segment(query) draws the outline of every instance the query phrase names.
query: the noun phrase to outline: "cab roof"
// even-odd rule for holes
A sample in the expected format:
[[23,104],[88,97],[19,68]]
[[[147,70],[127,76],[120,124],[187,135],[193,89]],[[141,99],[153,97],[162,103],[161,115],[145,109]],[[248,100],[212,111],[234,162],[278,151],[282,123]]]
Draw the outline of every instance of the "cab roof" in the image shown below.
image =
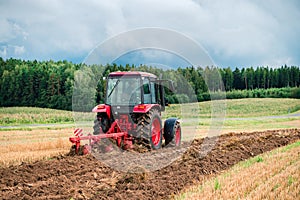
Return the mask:
[[156,78],[158,77],[153,74],[147,72],[133,71],[119,71],[117,72],[112,72],[108,75],[111,76],[139,76],[153,78],[157,79]]

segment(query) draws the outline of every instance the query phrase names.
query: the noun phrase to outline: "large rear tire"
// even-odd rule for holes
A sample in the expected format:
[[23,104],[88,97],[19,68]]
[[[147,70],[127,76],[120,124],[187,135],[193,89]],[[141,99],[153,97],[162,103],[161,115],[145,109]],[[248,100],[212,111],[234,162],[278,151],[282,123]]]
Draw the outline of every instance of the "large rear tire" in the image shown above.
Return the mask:
[[152,110],[151,110],[147,113],[139,117],[137,126],[136,139],[139,144],[141,144],[149,149],[154,149],[152,150],[160,149],[162,145],[162,124],[160,115],[158,110],[154,109]]
[[94,135],[96,135],[100,134],[100,120],[96,117],[96,118],[94,121],[93,131],[94,129],[93,134]]
[[104,133],[105,133],[109,130],[110,126],[110,123],[108,118],[106,114],[97,114],[95,121],[94,119],[94,123],[93,130],[94,128],[93,134],[96,135],[100,134],[100,126],[103,132]]
[[[98,113],[95,120],[94,119],[94,123],[93,130],[94,128],[93,135],[106,134],[109,129],[111,125],[107,115],[103,113]],[[99,152],[106,153],[104,152],[109,152],[112,148],[113,140],[109,138],[103,138],[102,140],[97,143],[91,146],[92,150],[94,153]]]

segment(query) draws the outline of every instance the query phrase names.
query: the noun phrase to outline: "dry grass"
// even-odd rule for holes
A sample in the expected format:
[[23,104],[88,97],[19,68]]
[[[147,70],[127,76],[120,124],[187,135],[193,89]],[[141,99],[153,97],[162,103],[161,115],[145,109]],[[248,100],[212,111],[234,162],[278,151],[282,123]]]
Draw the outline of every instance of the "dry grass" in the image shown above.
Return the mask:
[[23,131],[19,130],[15,131],[0,131],[0,167],[6,167],[12,165],[17,165],[23,162],[30,162],[38,160],[50,158],[57,155],[66,153],[69,151],[71,144],[68,140],[68,137],[72,136],[73,128],[66,128],[68,129],[52,130],[39,130]]
[[296,143],[250,159],[240,163],[228,171],[225,172],[220,175],[209,180],[198,186],[189,189],[187,192],[183,193],[179,196],[175,197],[175,199],[292,199],[299,199],[300,195],[300,141]]

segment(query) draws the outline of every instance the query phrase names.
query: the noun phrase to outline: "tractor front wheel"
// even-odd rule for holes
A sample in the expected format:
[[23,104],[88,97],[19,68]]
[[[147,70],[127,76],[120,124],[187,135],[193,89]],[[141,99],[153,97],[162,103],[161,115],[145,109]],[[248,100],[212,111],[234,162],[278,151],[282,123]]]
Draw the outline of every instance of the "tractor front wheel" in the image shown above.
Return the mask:
[[[174,123],[165,123],[164,131],[165,145],[167,147],[176,147],[180,146],[181,142],[181,128],[180,123],[176,120]],[[167,122],[171,122],[169,121],[167,120]],[[172,122],[172,118],[171,121]]]

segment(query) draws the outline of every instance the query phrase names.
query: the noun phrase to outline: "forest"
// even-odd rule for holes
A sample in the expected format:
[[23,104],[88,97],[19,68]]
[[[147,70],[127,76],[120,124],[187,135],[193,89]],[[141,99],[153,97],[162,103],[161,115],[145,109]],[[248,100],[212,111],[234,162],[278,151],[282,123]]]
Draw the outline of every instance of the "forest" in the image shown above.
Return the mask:
[[211,100],[212,95],[225,94],[227,99],[244,98],[262,98],[266,97],[281,98],[300,98],[300,68],[296,66],[283,66],[278,68],[274,68],[266,66],[243,68],[220,68],[211,66],[205,67],[199,67],[191,66],[183,68],[171,69],[160,69],[155,67],[142,65],[136,66],[128,64],[124,66],[115,64],[85,66],[85,64],[77,64],[67,61],[39,61],[35,60],[31,61],[27,61],[18,59],[9,59],[5,60],[0,57],[0,107],[17,106],[24,106],[43,107],[67,110],[72,110],[72,104],[78,104],[82,98],[84,106],[83,110],[89,111],[95,104],[104,102],[105,88],[105,78],[111,71],[144,71],[152,73],[163,79],[168,79],[173,81],[177,92],[166,90],[166,99],[171,103],[180,103]]

